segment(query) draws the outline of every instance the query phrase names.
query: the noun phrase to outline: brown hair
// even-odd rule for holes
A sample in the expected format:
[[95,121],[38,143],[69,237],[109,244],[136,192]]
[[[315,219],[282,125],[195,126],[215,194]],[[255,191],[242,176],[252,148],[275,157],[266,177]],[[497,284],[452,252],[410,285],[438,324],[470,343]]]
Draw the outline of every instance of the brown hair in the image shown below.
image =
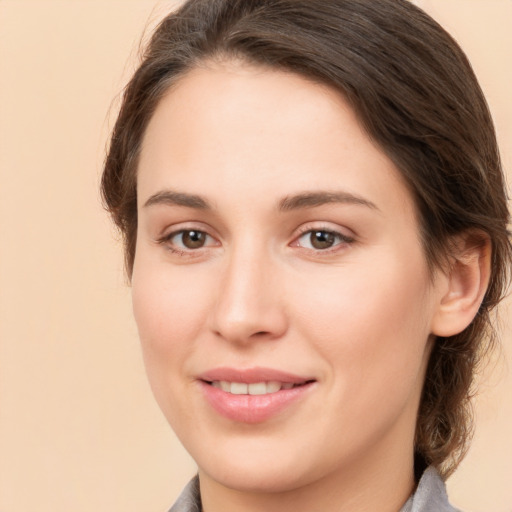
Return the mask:
[[125,90],[121,108],[112,136],[102,178],[102,192],[106,206],[124,236],[127,273],[131,275],[134,260],[137,225],[136,174],[138,156],[146,127],[160,99],[181,76],[199,64],[214,58],[235,58],[272,68],[288,70],[336,89],[348,100],[369,135],[397,166],[415,199],[419,214],[422,240],[427,261],[432,269],[441,264],[449,252],[449,243],[453,235],[469,231],[485,233],[492,245],[492,274],[487,292],[477,315],[469,327],[456,336],[436,340],[430,359],[417,422],[415,445],[417,456],[427,464],[434,464],[445,477],[453,471],[462,458],[471,435],[471,410],[469,401],[475,368],[485,348],[494,337],[488,312],[502,299],[508,282],[511,254],[510,241],[507,230],[508,214],[501,165],[492,122],[487,105],[467,58],[453,39],[429,16],[406,0],[190,0],[162,21],[152,36],[141,63]]

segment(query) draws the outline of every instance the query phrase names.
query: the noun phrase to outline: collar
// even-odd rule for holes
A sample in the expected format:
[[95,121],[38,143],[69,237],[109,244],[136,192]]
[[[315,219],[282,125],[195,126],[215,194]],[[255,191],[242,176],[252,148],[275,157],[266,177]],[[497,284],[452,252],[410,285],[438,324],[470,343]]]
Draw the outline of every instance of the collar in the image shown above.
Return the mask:
[[445,484],[436,469],[432,465],[424,471],[419,482],[416,490],[399,512],[461,512],[449,505]]

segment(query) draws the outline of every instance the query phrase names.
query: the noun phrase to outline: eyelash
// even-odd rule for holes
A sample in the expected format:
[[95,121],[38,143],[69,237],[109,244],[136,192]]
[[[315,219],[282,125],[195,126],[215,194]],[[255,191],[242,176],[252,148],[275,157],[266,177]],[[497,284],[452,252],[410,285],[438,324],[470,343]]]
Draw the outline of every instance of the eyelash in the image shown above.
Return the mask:
[[[293,247],[302,247],[304,250],[313,252],[316,254],[328,254],[339,251],[341,246],[347,246],[355,243],[355,238],[326,227],[312,227],[306,226],[299,229],[299,233],[290,245]],[[167,250],[181,257],[198,257],[201,253],[200,249],[208,248],[208,246],[202,246],[195,249],[181,249],[170,243],[173,238],[186,233],[195,232],[214,240],[214,238],[205,231],[200,229],[188,228],[184,228],[172,232],[156,240],[157,244],[165,245]],[[323,249],[309,248],[303,247],[298,244],[299,240],[306,235],[317,232],[332,236],[338,241],[333,246]]]

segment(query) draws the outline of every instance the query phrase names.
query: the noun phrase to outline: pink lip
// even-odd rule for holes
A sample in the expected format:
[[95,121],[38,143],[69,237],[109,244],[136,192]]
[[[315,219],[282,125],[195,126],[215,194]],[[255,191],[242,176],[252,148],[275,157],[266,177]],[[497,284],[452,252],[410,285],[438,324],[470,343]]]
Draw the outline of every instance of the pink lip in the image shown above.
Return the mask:
[[249,383],[276,381],[287,383],[300,384],[314,379],[313,378],[296,375],[278,370],[260,367],[256,367],[245,369],[237,369],[226,367],[219,367],[203,373],[197,377],[201,380],[210,382],[215,381],[223,381]]
[[[216,412],[233,421],[252,424],[263,422],[278,414],[308,394],[315,383],[314,379],[267,368],[235,369],[229,368],[217,368],[201,374],[199,378],[201,389],[207,401]],[[223,381],[249,383],[275,381],[299,385],[288,390],[282,389],[277,392],[264,395],[235,395],[214,387],[209,383],[213,381]]]

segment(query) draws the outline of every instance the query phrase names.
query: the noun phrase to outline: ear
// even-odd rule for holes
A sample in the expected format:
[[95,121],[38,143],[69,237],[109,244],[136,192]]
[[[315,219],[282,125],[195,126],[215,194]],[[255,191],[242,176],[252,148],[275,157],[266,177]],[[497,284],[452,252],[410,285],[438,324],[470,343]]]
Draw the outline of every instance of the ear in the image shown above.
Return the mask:
[[461,332],[472,322],[478,311],[487,289],[490,277],[491,251],[491,243],[489,237],[483,232],[467,232],[455,237],[452,242],[452,250],[450,254],[450,264],[448,269],[440,272],[438,276],[438,283],[439,295],[436,306],[436,310],[432,320],[431,332],[438,336],[447,337],[455,335]]

